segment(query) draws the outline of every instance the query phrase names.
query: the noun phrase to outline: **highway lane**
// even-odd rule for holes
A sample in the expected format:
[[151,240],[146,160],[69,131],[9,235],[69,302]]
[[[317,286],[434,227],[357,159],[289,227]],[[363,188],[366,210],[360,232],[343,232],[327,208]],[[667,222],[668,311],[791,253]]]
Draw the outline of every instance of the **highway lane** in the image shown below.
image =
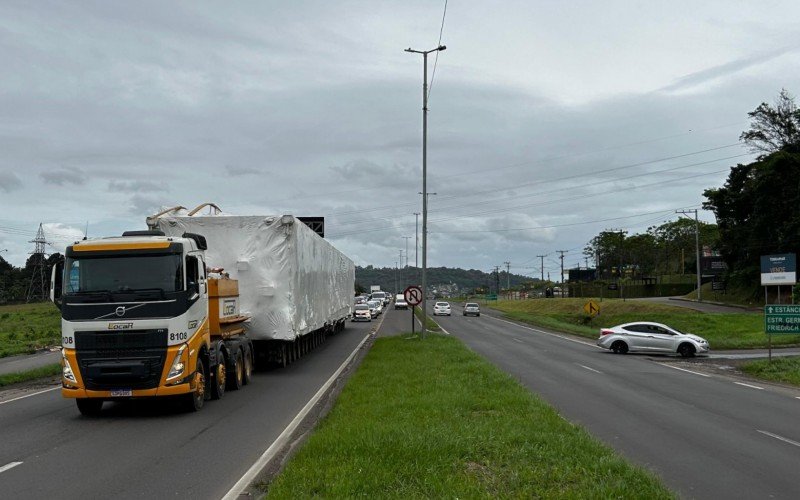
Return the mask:
[[529,328],[483,314],[478,318],[461,316],[461,307],[453,307],[454,316],[435,318],[446,330],[550,403],[568,420],[579,425],[636,463],[657,473],[670,488],[684,498],[799,498],[800,488],[796,476],[800,458],[800,391],[774,390],[767,384],[738,385],[733,379],[692,372],[691,364],[672,358],[635,355],[618,356],[599,349],[593,344],[537,328]]
[[13,499],[42,498],[197,498],[220,499],[241,478],[377,323],[348,323],[347,328],[287,368],[255,373],[253,383],[238,391],[226,393],[222,401],[211,401],[197,414],[182,413],[162,402],[105,403],[103,416],[94,419],[82,418],[72,400],[63,399],[58,390],[0,403],[0,496]]

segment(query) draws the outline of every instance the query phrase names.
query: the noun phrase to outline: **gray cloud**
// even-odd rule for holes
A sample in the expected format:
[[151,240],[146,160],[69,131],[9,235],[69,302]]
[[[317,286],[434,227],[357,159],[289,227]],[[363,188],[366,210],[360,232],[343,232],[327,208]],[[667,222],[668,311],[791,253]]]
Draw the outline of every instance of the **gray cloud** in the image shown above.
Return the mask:
[[22,188],[23,185],[22,182],[17,175],[11,172],[0,172],[0,189],[7,193]]
[[227,165],[225,168],[229,176],[237,177],[239,176],[254,175],[258,175],[266,172],[259,171],[258,169],[250,167],[239,167]]
[[44,181],[45,183],[54,185],[63,186],[67,184],[82,185],[86,182],[85,175],[81,170],[70,168],[62,168],[54,171],[41,172],[40,176]]
[[673,82],[657,90],[671,93],[672,92],[688,89],[738,73],[746,69],[759,65],[765,64],[784,55],[794,53],[800,50],[800,46],[796,45],[792,45],[774,50],[755,54],[737,59],[696,72],[690,74],[679,78]]
[[112,191],[123,192],[164,192],[169,191],[168,186],[149,181],[109,181],[108,185],[108,189]]

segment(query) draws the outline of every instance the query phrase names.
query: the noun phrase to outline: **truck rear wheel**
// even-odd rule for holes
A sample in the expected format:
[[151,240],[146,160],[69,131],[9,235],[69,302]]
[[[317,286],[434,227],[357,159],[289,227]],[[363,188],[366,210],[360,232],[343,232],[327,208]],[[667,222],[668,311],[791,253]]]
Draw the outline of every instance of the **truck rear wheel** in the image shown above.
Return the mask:
[[218,353],[218,357],[216,365],[209,370],[211,374],[210,387],[211,399],[216,400],[220,399],[224,396],[226,387],[226,366],[224,353],[220,350]]
[[235,355],[231,356],[231,361],[228,368],[229,368],[227,376],[227,390],[238,390],[242,387],[244,375],[243,376],[244,366],[244,362],[241,349],[237,349]]
[[203,408],[206,394],[206,380],[202,361],[198,358],[193,379],[194,392],[184,395],[185,401],[184,407],[187,411],[194,412],[198,411]]
[[82,398],[78,398],[76,401],[77,406],[81,414],[85,416],[91,417],[98,416],[101,412],[103,404],[103,399]]
[[251,348],[245,348],[244,353],[244,359],[243,382],[244,385],[248,385],[251,381],[253,367],[253,363],[252,352]]

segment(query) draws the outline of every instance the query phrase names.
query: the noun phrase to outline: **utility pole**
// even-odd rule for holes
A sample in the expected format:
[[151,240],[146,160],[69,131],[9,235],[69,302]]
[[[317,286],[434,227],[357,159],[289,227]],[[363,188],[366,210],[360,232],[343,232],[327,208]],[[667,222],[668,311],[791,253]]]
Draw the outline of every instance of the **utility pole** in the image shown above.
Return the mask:
[[543,260],[546,255],[537,255],[537,257],[541,259],[541,281],[544,282],[544,264]]
[[696,226],[695,229],[696,251],[696,270],[697,276],[696,280],[697,284],[697,302],[701,301],[701,281],[700,258],[699,233],[699,228],[698,209],[693,209],[691,210],[676,210],[676,213],[686,215],[693,212],[694,213]]
[[418,238],[418,220],[420,213],[416,212],[414,213],[415,217],[415,263],[416,283],[414,284],[419,284],[419,277],[418,254],[419,245]]
[[[395,284],[394,289],[396,294],[397,286],[397,279],[398,267],[398,263],[396,260],[395,265],[395,271],[394,275],[395,279]],[[401,250],[401,254],[402,256],[402,252]]]
[[505,261],[504,264],[506,265],[507,271],[507,291],[510,292],[510,263],[509,261]]
[[[427,115],[428,109],[427,105],[428,99],[427,64],[428,54],[433,52],[446,50],[446,46],[440,45],[437,47],[427,51],[420,51],[409,48],[405,49],[406,52],[421,54],[423,55],[423,115],[422,159],[423,173],[423,186],[422,190],[423,198],[423,205],[422,214],[423,218],[422,229],[422,299],[421,304],[424,317],[427,313],[426,307],[427,291],[427,278],[426,274],[427,268],[427,203],[428,199],[427,192]],[[426,327],[426,321],[423,321],[421,332],[421,339],[425,339]]]
[[499,266],[494,266],[495,280],[496,292],[498,296],[500,291],[499,278]]
[[562,290],[561,295],[563,299],[564,289],[564,254],[569,252],[567,251],[569,250],[559,250],[556,252],[560,253],[561,273],[561,286]]

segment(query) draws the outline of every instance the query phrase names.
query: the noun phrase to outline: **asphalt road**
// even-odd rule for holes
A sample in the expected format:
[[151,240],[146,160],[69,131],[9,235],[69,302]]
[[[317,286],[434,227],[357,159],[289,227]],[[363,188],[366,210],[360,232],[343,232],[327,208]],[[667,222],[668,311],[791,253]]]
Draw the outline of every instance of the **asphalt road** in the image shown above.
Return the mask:
[[[695,371],[692,364],[675,358],[634,355],[616,355],[598,348],[592,343],[537,328],[526,327],[484,314],[480,318],[462,316],[460,307],[455,305],[452,317],[436,317],[437,321],[448,333],[461,339],[471,348],[547,401],[566,419],[581,426],[635,463],[647,468],[662,478],[667,486],[683,498],[800,498],[800,488],[797,473],[800,462],[800,390],[788,390],[764,384],[744,385],[734,379]],[[381,329],[409,330],[390,313]]]
[[219,499],[241,478],[377,323],[347,324],[346,329],[285,369],[254,373],[253,383],[239,391],[227,392],[222,401],[211,401],[197,414],[182,413],[164,402],[107,403],[100,418],[82,418],[72,400],[63,399],[57,387],[45,388],[46,392],[32,392],[19,400],[0,393],[0,497],[19,499],[70,498],[166,498]]
[[30,355],[22,355],[0,358],[0,375],[27,371],[60,362],[61,351],[43,351]]

